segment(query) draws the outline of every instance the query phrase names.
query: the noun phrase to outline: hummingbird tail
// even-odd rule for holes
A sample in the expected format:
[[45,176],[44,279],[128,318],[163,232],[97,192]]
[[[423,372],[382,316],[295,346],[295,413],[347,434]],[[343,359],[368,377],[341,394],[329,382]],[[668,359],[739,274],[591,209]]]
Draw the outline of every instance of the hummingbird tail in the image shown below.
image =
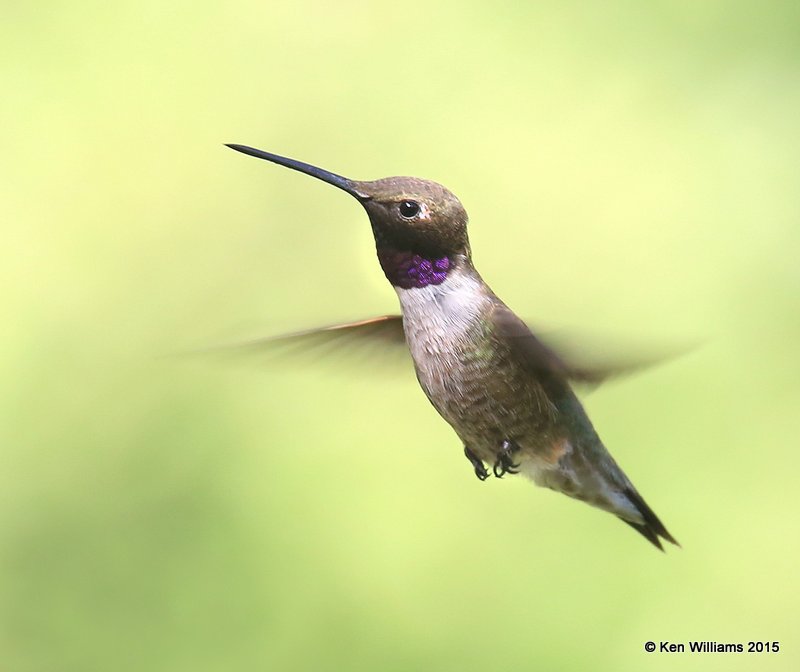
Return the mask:
[[679,547],[681,546],[668,531],[656,515],[639,494],[634,489],[629,487],[624,490],[625,495],[642,516],[643,523],[633,522],[620,517],[620,519],[641,534],[657,548],[662,551],[664,550],[660,539],[661,538]]

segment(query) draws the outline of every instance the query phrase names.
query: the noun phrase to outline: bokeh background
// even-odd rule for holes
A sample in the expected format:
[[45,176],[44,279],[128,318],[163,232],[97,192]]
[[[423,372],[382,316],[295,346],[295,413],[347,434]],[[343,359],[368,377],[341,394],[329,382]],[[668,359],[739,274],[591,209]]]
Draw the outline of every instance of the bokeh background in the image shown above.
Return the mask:
[[[752,670],[800,670],[798,551],[799,305],[800,6],[795,2],[377,2],[87,2],[4,3],[0,35],[0,188],[2,231],[0,274],[0,668],[11,671],[171,670]],[[186,350],[396,310],[396,298],[378,268],[366,217],[354,201],[326,184],[227,150],[222,142],[241,142],[299,158],[361,180],[405,173],[436,179],[460,195],[470,213],[475,263],[499,295],[534,324],[648,344],[700,344],[687,355],[583,397],[600,435],[683,547],[662,555],[614,518],[514,479],[478,483],[454,434],[429,406],[409,369],[338,361],[286,367],[172,356]],[[647,654],[643,642],[780,641],[777,654]]]

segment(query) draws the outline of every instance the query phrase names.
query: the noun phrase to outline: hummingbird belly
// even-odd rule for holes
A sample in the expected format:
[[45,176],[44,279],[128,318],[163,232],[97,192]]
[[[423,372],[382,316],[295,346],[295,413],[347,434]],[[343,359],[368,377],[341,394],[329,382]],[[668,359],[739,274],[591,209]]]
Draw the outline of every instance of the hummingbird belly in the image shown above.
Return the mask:
[[641,521],[641,515],[622,493],[631,484],[603,446],[577,398],[567,387],[557,406],[534,376],[518,362],[508,344],[496,338],[490,322],[486,320],[483,294],[467,291],[470,279],[465,277],[462,282],[409,290],[398,290],[402,305],[404,330],[421,387],[433,405],[475,456],[492,466],[496,462],[506,441],[512,442],[516,450],[511,459],[520,465],[520,471],[539,485],[561,492],[635,522]]
[[494,337],[491,324],[483,317],[490,304],[471,278],[455,276],[442,285],[398,291],[401,301],[405,334],[421,387],[433,405],[464,442],[480,459],[493,464],[505,440],[514,441],[522,451],[534,455],[553,442],[558,433],[555,409],[536,380],[516,362],[507,346]]
[[501,353],[487,353],[485,349],[467,344],[441,357],[435,364],[427,360],[421,365],[417,364],[416,369],[420,384],[433,405],[456,432],[464,443],[481,459],[492,465],[502,449],[504,441],[512,441],[519,449],[521,454],[534,456],[539,454],[556,439],[558,432],[554,409],[536,383],[504,360]]

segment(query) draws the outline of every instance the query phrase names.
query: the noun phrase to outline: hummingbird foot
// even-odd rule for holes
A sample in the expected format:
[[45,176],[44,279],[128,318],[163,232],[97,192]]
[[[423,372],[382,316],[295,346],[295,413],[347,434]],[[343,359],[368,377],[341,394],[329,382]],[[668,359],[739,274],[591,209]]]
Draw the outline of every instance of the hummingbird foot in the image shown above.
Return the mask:
[[481,481],[486,480],[490,475],[482,461],[466,446],[464,448],[464,454],[473,466],[476,477]]
[[501,449],[493,466],[493,472],[496,478],[502,478],[506,473],[513,474],[519,473],[518,469],[521,465],[513,461],[513,455],[519,450],[519,446],[512,441],[508,440],[504,440]]

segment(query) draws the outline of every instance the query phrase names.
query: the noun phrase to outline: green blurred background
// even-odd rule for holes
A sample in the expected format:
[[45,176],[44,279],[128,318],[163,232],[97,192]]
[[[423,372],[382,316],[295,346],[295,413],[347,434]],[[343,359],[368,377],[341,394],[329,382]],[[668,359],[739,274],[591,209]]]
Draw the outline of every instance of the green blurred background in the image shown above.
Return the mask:
[[[0,35],[0,206],[2,210],[0,371],[0,668],[11,671],[178,670],[661,670],[800,670],[797,490],[800,310],[798,159],[800,152],[800,5],[795,2],[403,2],[88,2],[4,3]],[[473,476],[454,434],[429,406],[409,370],[339,364],[275,370],[261,363],[228,365],[169,357],[183,350],[396,310],[396,299],[377,266],[366,217],[356,203],[330,186],[224,149],[223,141],[256,145],[362,179],[405,173],[439,180],[458,194],[471,214],[476,265],[498,294],[536,324],[623,336],[632,343],[702,342],[691,354],[583,397],[606,444],[684,547],[662,555],[612,517],[512,478],[480,484]],[[648,640],[781,641],[778,654],[646,654],[642,645]]]

